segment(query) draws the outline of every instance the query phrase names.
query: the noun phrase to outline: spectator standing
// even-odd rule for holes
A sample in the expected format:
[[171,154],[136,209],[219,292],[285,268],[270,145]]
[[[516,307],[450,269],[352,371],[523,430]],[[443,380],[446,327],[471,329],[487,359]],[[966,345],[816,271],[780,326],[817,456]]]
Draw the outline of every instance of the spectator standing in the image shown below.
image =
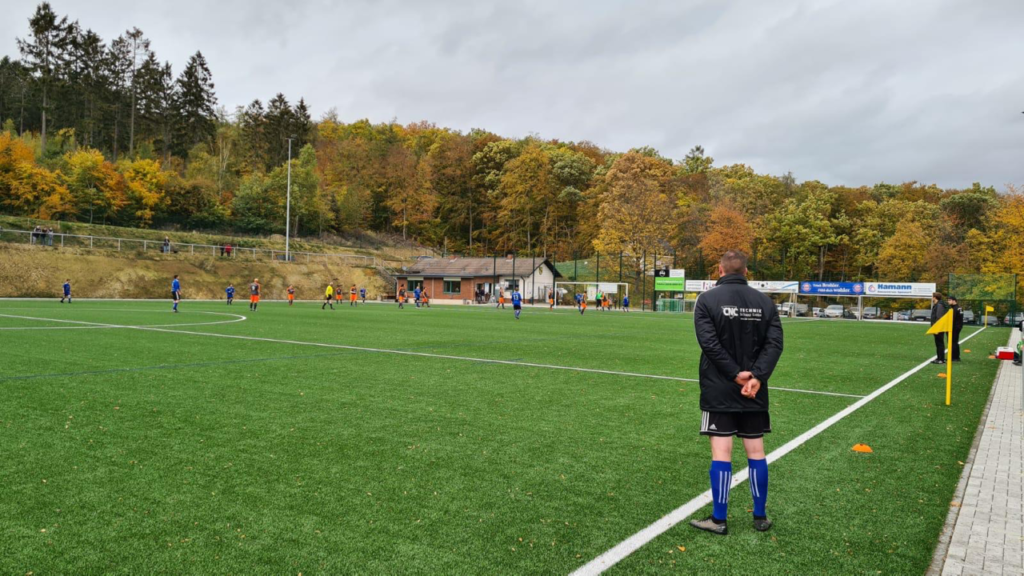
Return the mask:
[[232,255],[232,250],[233,250],[232,246],[229,242],[225,247],[225,249],[227,257],[231,257]]
[[[932,296],[932,303],[930,321],[931,325],[935,325],[946,313],[947,309],[943,301],[943,295],[936,291]],[[943,333],[933,334],[936,348],[936,359],[931,362],[934,364],[945,364],[945,342]]]
[[960,334],[963,328],[964,319],[963,310],[959,307],[957,298],[951,295],[948,299],[948,304],[953,313],[953,329],[951,341],[948,343],[952,348],[952,361],[957,362],[961,362],[960,353],[960,348],[959,344]]
[[47,231],[47,246],[52,246],[53,242],[54,232],[52,228],[48,228]]
[[728,534],[726,523],[732,475],[733,436],[741,437],[747,455],[750,490],[753,500],[753,528],[762,533],[773,526],[765,512],[768,490],[768,466],[764,450],[763,435],[771,432],[767,384],[783,352],[783,331],[777,308],[770,298],[746,284],[747,258],[741,251],[727,251],[718,264],[720,277],[714,288],[700,295],[695,305],[694,320],[697,339],[702,351],[699,366],[700,406],[703,413],[699,434],[709,436],[712,460],[709,472],[714,511],[706,519],[690,521],[692,527],[720,535]]
[[165,238],[162,245],[162,252],[166,254],[170,254],[170,242],[169,237],[165,237]]

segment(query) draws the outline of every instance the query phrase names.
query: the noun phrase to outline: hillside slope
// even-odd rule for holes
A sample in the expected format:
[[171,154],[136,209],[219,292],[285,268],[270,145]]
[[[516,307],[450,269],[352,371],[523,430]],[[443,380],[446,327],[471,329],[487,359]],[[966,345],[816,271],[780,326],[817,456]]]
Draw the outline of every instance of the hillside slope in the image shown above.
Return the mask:
[[327,283],[333,280],[346,289],[354,283],[367,288],[369,297],[374,299],[387,288],[374,269],[349,267],[333,262],[292,263],[192,256],[158,255],[143,257],[114,251],[53,249],[0,243],[0,297],[57,297],[64,279],[71,278],[75,296],[91,298],[168,298],[172,276],[180,274],[184,296],[189,299],[224,298],[224,289],[230,281],[237,287],[239,297],[247,296],[247,284],[257,276],[263,285],[265,298],[284,298],[288,284],[295,286],[299,300],[320,298]]

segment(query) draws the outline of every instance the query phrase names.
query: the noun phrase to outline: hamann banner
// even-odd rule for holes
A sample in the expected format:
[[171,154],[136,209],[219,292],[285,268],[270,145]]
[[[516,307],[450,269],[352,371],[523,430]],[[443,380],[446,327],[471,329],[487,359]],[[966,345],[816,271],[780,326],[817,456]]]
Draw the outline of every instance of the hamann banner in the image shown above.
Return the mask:
[[861,282],[827,282],[805,281],[800,284],[800,294],[822,295],[845,296],[863,296],[865,292],[865,284]]
[[891,297],[902,297],[929,298],[936,290],[936,283],[896,283],[874,282],[866,282],[864,291],[866,296]]

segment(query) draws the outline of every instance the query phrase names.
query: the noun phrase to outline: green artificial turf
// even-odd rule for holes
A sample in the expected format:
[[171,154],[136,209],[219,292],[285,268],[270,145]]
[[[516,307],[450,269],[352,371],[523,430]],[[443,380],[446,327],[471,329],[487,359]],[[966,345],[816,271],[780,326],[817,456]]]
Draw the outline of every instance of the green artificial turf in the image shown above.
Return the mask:
[[[0,302],[0,573],[190,572],[195,573],[568,573],[707,489],[708,442],[699,436],[698,386],[691,382],[476,361],[497,360],[696,379],[698,350],[688,315],[526,309],[517,323],[509,310],[438,306],[422,310],[376,304],[322,311],[319,304],[263,302],[255,314],[241,300],[234,305],[186,301],[176,316],[167,302]],[[745,483],[732,493],[730,537],[716,538],[679,525],[619,564],[612,573],[733,571],[746,573],[923,572],[928,564],[997,367],[986,354],[1006,340],[1006,330],[988,329],[964,346],[972,351],[955,370],[953,407],[942,406],[943,382],[929,366],[771,466],[769,513],[778,524],[769,534],[754,533],[747,520],[750,497]],[[934,350],[921,325],[796,320],[785,322],[786,350],[770,386],[865,395],[918,364]],[[776,391],[771,396],[773,431],[765,440],[769,452],[854,402],[857,398]],[[856,442],[871,444],[874,454],[856,454],[849,449]],[[192,326],[231,319],[214,313],[247,316],[244,322]],[[736,447],[734,467],[746,466],[740,447]]]

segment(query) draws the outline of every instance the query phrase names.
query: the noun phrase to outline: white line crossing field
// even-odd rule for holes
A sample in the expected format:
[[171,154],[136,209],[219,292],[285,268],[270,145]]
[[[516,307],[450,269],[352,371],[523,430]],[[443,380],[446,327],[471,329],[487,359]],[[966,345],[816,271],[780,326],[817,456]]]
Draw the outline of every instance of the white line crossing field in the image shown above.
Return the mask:
[[[600,574],[618,563],[643,546],[681,522],[712,502],[712,491],[708,490],[682,505],[574,571],[571,576],[592,576]],[[927,366],[933,361],[929,359],[916,366],[807,431],[786,443],[766,456],[768,463],[776,461],[824,431]],[[735,487],[748,479],[749,467],[733,475],[731,487]],[[961,344],[982,332],[985,328],[981,328],[959,341]]]
[[[376,353],[444,359],[500,365],[507,365],[608,375],[696,383],[697,379],[679,377],[547,364],[520,361],[470,357],[403,350],[386,349],[335,344],[227,334],[209,333],[175,329],[162,326],[128,325],[14,315],[0,314],[0,317],[71,324],[81,327],[130,329],[243,340],[340,349]],[[863,398],[863,396],[844,393],[800,389],[771,386],[770,390],[789,392],[855,398]],[[237,320],[198,324],[209,325],[244,321],[246,317],[240,316]]]

